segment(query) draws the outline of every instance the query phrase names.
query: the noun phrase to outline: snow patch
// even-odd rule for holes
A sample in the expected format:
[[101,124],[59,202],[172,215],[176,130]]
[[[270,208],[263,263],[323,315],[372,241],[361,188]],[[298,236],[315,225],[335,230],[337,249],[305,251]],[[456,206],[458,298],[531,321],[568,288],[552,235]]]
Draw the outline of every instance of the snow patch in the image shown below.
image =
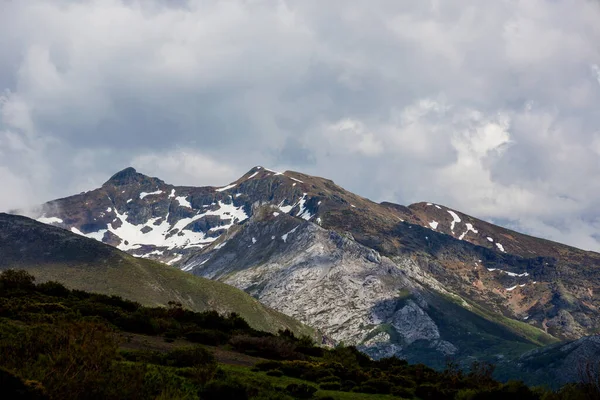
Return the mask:
[[73,226],[70,230],[74,233],[78,234],[78,235],[93,239],[102,242],[104,236],[107,231],[108,230],[100,230],[96,232],[93,232],[85,234],[78,229],[74,227]]
[[293,233],[298,229],[299,225],[287,233],[282,236],[281,237],[285,244],[286,242],[287,244],[287,239],[289,235]]
[[214,246],[214,250],[218,250],[224,247],[227,242],[228,241],[222,241],[224,242],[217,244],[219,245]]
[[454,232],[454,227],[456,223],[460,223],[461,221],[460,217],[453,211],[449,210],[446,211],[452,216],[453,220],[451,223],[451,231]]
[[501,252],[505,252],[503,245],[499,243],[495,243],[497,247]]
[[490,242],[494,242],[494,239],[490,237],[487,237],[487,240]]
[[177,262],[181,260],[183,257],[183,255],[179,254],[177,254],[173,259],[167,262],[168,265],[172,265]]
[[479,232],[475,229],[474,228],[472,224],[468,223],[464,224],[466,225],[467,229],[464,233],[460,235],[459,240],[463,240],[463,238],[467,235],[469,231],[471,231],[476,234]]
[[176,190],[174,189],[172,189],[170,195],[167,197],[172,198],[176,197],[175,196],[175,194]]
[[39,218],[38,217],[37,221],[45,224],[62,223],[63,223],[63,220],[57,217],[47,217],[43,216]]
[[283,206],[284,200],[277,206],[282,212],[287,214],[291,212],[291,210],[297,206],[301,207],[297,216],[306,220],[310,220],[314,215],[310,213],[310,212],[305,206],[307,193],[303,193],[302,198],[296,203],[292,205],[287,206]]
[[143,199],[148,196],[153,195],[157,195],[163,193],[163,191],[162,190],[158,190],[154,192],[142,192],[139,194],[139,198],[142,199]]
[[232,184],[231,184],[221,188],[215,189],[216,192],[222,192],[230,189],[236,186],[238,184],[234,183]]
[[257,241],[255,237],[252,237],[252,244],[256,244]]
[[299,217],[306,220],[310,220],[313,216],[310,212],[305,206],[307,193],[303,193],[303,196],[298,203],[298,204],[300,208]]
[[151,258],[149,257],[153,255],[157,255],[159,256],[164,254],[164,251],[159,250],[155,250],[148,253],[144,254],[139,257],[144,258]]
[[183,207],[193,208],[190,202],[188,201],[186,196],[179,196],[174,199],[177,201],[178,201],[179,205]]
[[126,203],[129,203],[133,201],[133,199],[128,199]]
[[433,221],[429,223],[430,227],[435,230],[435,228],[436,230],[439,224],[437,221]]
[[278,212],[273,212],[272,216],[273,215],[275,217],[279,216],[281,214]]

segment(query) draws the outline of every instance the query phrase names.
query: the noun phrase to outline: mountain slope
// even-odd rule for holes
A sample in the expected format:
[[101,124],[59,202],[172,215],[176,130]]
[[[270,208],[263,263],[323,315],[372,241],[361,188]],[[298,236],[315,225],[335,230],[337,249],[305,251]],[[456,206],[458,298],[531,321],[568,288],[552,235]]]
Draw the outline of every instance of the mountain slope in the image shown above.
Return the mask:
[[264,303],[324,332],[334,340],[358,346],[375,358],[396,355],[412,361],[442,366],[446,356],[467,357],[472,356],[493,358],[496,354],[515,354],[555,340],[539,330],[517,322],[511,324],[490,319],[488,313],[477,310],[441,287],[434,290],[418,282],[415,276],[419,268],[410,257],[392,260],[344,235],[278,212],[276,208],[267,206],[256,210],[254,215],[246,223],[200,253],[185,260],[183,266],[195,274],[219,280],[243,289]]
[[[409,266],[409,281],[438,296],[454,296],[460,304],[467,304],[482,317],[521,331],[534,342],[539,330],[560,339],[573,339],[598,333],[600,327],[600,255],[510,231],[440,205],[419,203],[407,207],[390,203],[376,203],[347,191],[326,179],[289,171],[281,173],[256,166],[236,181],[224,187],[176,187],[138,173],[130,167],[116,174],[99,189],[47,203],[38,217],[40,221],[53,224],[114,245],[136,256],[169,262],[187,271],[201,270],[199,254],[209,251],[242,228],[264,206],[276,207],[272,212],[293,217],[335,233],[376,252],[397,266]],[[267,255],[272,250],[260,241],[256,246]],[[309,261],[317,268],[322,261],[318,258]],[[242,253],[230,260],[240,262]]]
[[[587,379],[600,376],[600,335],[595,335],[568,342],[551,345],[530,351],[515,359],[511,359],[498,363],[496,377],[502,380],[515,379],[521,379],[530,385],[544,385],[556,389],[569,382],[587,381]],[[590,377],[586,377],[586,372],[591,373]]]
[[291,318],[266,307],[243,292],[225,284],[196,277],[153,261],[135,258],[114,248],[55,227],[49,226],[24,217],[0,213],[0,270],[11,268],[25,269],[35,275],[38,281],[56,280],[72,288],[119,296],[151,306],[164,306],[170,301],[177,301],[195,311],[216,310],[220,312],[238,312],[253,328],[272,332],[287,328],[299,333],[312,333],[312,331]]

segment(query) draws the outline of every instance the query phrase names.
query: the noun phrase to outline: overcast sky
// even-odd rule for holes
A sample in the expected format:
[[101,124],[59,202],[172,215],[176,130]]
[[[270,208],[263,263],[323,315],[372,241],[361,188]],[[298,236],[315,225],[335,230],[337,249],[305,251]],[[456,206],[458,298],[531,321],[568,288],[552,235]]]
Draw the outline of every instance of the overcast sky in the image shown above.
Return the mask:
[[225,185],[256,165],[300,171],[330,178],[348,189],[369,198],[406,204],[430,200],[528,233],[600,251],[600,4],[594,0],[299,0],[295,1],[255,0],[88,0],[0,0],[0,210],[32,205],[98,187],[115,172],[127,166],[177,185]]

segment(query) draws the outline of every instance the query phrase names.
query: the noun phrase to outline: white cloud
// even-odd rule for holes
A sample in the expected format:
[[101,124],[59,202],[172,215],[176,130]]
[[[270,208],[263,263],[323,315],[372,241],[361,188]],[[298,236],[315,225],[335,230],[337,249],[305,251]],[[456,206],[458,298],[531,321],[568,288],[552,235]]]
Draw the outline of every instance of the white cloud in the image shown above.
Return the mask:
[[318,132],[327,141],[328,151],[346,154],[358,154],[366,156],[375,156],[383,152],[383,147],[373,132],[367,131],[363,123],[359,121],[350,119],[344,119],[325,127],[322,132]]
[[221,186],[223,183],[230,182],[239,178],[238,171],[230,165],[227,160],[215,160],[195,151],[183,150],[175,150],[167,152],[152,153],[139,155],[132,159],[130,164],[146,175],[157,176],[169,183],[180,185],[195,186]]
[[132,164],[142,171],[175,183],[224,185],[254,165],[284,166],[329,177],[361,195],[403,203],[426,200],[439,202],[478,216],[506,221],[521,229],[598,250],[596,238],[600,190],[599,142],[600,60],[596,44],[600,42],[599,2],[555,0],[484,2],[477,0],[436,1],[378,0],[372,2],[297,0],[228,1],[88,0],[69,2],[59,0],[3,1],[0,16],[0,90],[8,89],[0,104],[0,183],[10,191],[0,195],[0,208],[62,196],[98,186],[117,169]]

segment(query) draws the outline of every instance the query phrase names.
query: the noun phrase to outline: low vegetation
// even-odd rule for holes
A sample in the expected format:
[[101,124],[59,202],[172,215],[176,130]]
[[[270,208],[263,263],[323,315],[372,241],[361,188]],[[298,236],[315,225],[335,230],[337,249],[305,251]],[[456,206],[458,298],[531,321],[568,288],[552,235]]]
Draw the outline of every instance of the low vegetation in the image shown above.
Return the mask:
[[[169,303],[167,307],[150,308],[115,296],[100,295],[67,288],[56,282],[35,283],[33,276],[24,271],[9,270],[0,274],[0,382],[3,398],[40,399],[351,399],[501,399],[505,398],[551,400],[599,398],[597,370],[586,370],[588,380],[554,391],[527,387],[521,382],[499,383],[492,378],[493,365],[474,363],[469,371],[462,371],[450,362],[444,371],[437,371],[420,364],[411,366],[404,360],[390,358],[374,361],[352,347],[322,348],[315,345],[309,336],[297,337],[289,330],[273,334],[255,330],[236,314],[220,315],[215,312],[198,313],[187,310],[177,303]],[[149,340],[134,342],[140,336]]]

